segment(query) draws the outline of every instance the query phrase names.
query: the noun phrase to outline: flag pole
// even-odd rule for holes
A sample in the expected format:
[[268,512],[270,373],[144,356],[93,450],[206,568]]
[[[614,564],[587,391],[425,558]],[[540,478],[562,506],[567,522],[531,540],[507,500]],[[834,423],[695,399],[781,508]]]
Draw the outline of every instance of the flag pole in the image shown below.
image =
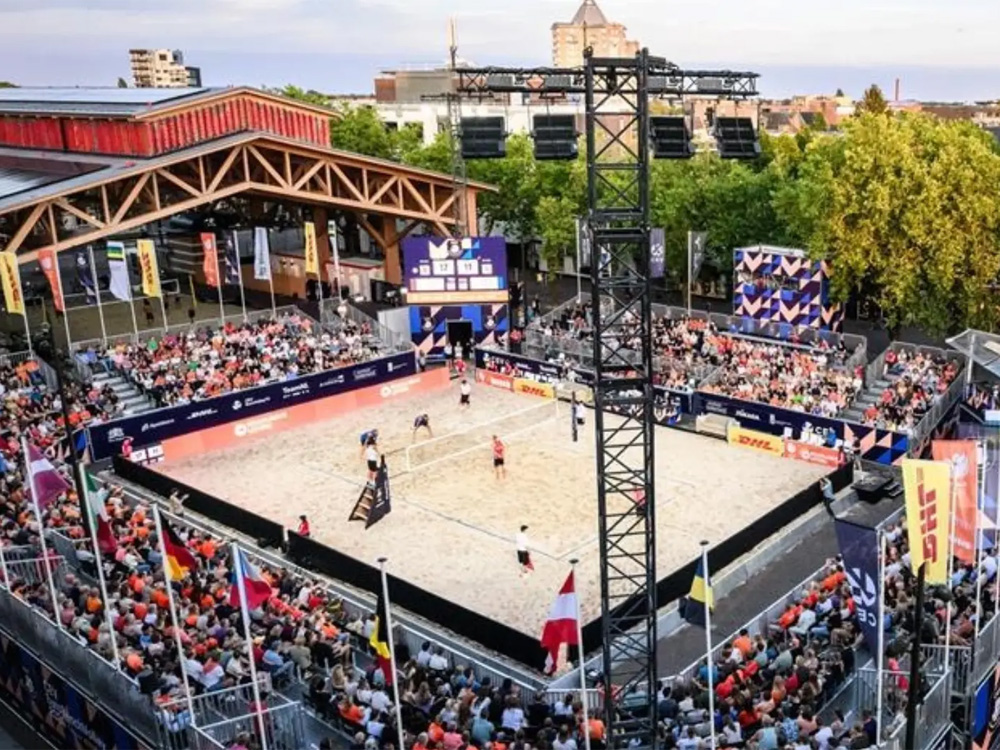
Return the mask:
[[233,559],[233,567],[240,600],[240,605],[248,656],[254,699],[257,708],[256,712],[261,739],[262,750],[267,750],[266,729],[264,718],[264,708],[261,702],[257,671],[254,658],[250,622],[249,610],[245,587],[244,574],[239,547],[236,542],[231,542],[231,552]]
[[93,244],[88,246],[91,280],[94,290],[98,311],[103,343],[107,343],[107,334],[101,299],[99,284],[94,257]]
[[569,561],[574,583],[576,631],[578,650],[579,674],[584,725],[584,750],[591,750],[589,718],[588,696],[585,667],[584,646],[580,608],[580,590],[576,572],[578,560],[574,558]]
[[884,651],[884,640],[885,624],[884,611],[885,589],[885,571],[886,539],[883,528],[879,527],[877,532],[879,537],[879,590],[877,608],[878,626],[876,663],[877,661],[877,690],[876,713],[876,737],[881,738],[883,703]]
[[35,515],[39,526],[39,535],[41,548],[53,606],[53,615],[57,628],[62,628],[61,620],[59,611],[57,591],[55,586],[48,552],[48,548],[45,538],[45,525],[38,498],[39,493],[35,485],[34,476],[26,437],[22,435],[21,442],[23,456]]
[[91,503],[83,462],[76,462],[79,482],[78,486],[82,489],[83,495],[80,499],[83,511],[87,514],[89,528],[95,556],[99,584],[104,605],[105,617],[111,641],[113,658],[116,669],[121,669],[121,665],[114,626],[114,620],[111,610],[103,567],[103,561],[96,530],[98,520],[91,515]]
[[579,215],[576,219],[576,260],[577,300],[578,304],[582,299],[582,280],[581,257],[581,251],[583,223]]
[[707,683],[709,704],[710,744],[711,750],[716,750],[717,744],[715,726],[715,708],[713,667],[711,629],[711,597],[709,593],[711,589],[708,556],[708,540],[702,540],[701,545],[702,570],[704,577],[704,604],[707,670]]
[[[1000,561],[1000,440],[998,440],[997,448],[994,461],[998,477],[997,486],[997,495],[994,499],[993,555]],[[1000,613],[1000,566],[994,577],[994,618]],[[983,491],[985,503],[985,482]],[[1000,438],[1000,430],[998,430],[998,438]],[[989,454],[987,442],[987,457]]]
[[[951,468],[949,464],[949,483],[950,487],[949,498],[949,532],[946,544],[947,561],[946,566],[946,584],[950,589],[953,570],[953,558],[954,554],[953,545],[955,530],[955,484],[951,476]],[[950,660],[952,601],[950,595],[946,604],[946,618],[945,625],[946,629],[944,663],[944,673],[947,674],[950,667]]]
[[689,228],[688,233],[688,266],[687,273],[683,275],[687,276],[687,285],[685,290],[687,294],[688,317],[691,316],[691,240],[691,231]]
[[[55,295],[58,294],[63,307],[62,314],[67,342],[66,345],[66,352],[72,352],[72,342],[64,292],[59,267],[59,258],[58,253],[53,253],[53,259],[55,267],[55,272],[58,288],[53,290],[54,304],[54,308],[56,302]],[[54,310],[57,314],[59,310]]]
[[131,281],[128,267],[129,265],[127,254],[123,246],[123,263],[126,274],[128,298],[128,302],[132,321],[134,334],[137,343],[139,338],[138,333],[137,320],[134,307],[135,301],[132,291]]
[[223,292],[222,286],[225,282],[225,277],[223,274],[218,248],[218,244],[213,233],[213,242],[215,246],[216,274],[218,299],[220,310],[220,327],[225,325],[225,312]]
[[[24,298],[24,290],[21,277],[20,266],[15,254],[11,261],[15,268],[17,276],[17,285],[21,298],[22,315],[24,326],[26,339],[26,343],[29,354],[33,355],[33,347],[31,339],[30,328],[28,317],[28,310],[26,302]],[[43,304],[43,313],[44,311],[44,302]]]
[[[974,544],[974,550],[976,565],[976,603],[975,642],[978,642],[983,617],[982,592],[982,558],[983,554],[982,531],[980,520],[984,507],[984,487],[987,452],[985,442],[977,440],[977,484]],[[951,509],[952,515],[954,515],[954,508]]]
[[339,228],[335,220],[332,222],[328,222],[328,234],[331,223],[333,227],[332,244],[331,248],[333,255],[335,279],[335,287],[333,296],[339,305],[341,297],[341,275],[339,249]]
[[197,726],[197,720],[194,709],[192,693],[190,687],[180,630],[180,619],[177,614],[168,562],[168,557],[159,506],[155,503],[152,504],[156,529],[160,552],[162,557],[163,573],[167,591],[168,603],[180,669],[192,728]]
[[399,746],[399,750],[405,750],[405,734],[403,725],[396,666],[393,632],[386,566],[387,558],[382,556],[378,560],[380,571],[382,590],[382,594],[386,619],[386,629],[388,644],[390,652],[391,676]]

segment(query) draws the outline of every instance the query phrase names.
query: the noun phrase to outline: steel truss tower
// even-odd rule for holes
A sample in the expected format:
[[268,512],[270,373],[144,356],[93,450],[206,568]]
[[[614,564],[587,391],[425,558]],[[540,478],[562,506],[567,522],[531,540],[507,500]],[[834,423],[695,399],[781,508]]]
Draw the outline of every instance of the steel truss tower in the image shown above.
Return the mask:
[[[633,58],[596,58],[588,50],[583,69],[511,68],[458,69],[457,93],[474,98],[489,98],[492,93],[582,94],[585,98],[588,193],[586,228],[591,241],[595,379],[594,389],[601,575],[603,673],[606,677],[604,719],[610,748],[625,748],[635,740],[640,748],[655,748],[657,720],[655,519],[652,319],[649,207],[649,97],[699,95],[723,100],[756,96],[756,73],[724,71],[685,71],[643,50]],[[635,353],[625,342],[641,340],[641,364],[629,360]],[[645,694],[646,701],[636,701],[635,690]]]

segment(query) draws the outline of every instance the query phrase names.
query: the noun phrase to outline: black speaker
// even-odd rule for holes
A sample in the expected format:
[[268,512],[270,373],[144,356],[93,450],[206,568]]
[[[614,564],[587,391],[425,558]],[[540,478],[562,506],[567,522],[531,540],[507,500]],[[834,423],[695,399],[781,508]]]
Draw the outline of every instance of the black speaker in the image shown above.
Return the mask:
[[574,160],[578,154],[577,134],[574,115],[534,115],[533,123],[534,153],[536,160]]
[[691,158],[696,152],[684,117],[676,116],[655,116],[650,118],[650,137],[654,158],[661,159],[676,159]]
[[503,158],[506,154],[506,136],[503,117],[483,117],[479,118],[461,118],[461,154],[464,159],[496,159]]
[[722,158],[731,159],[753,159],[760,155],[760,148],[756,133],[751,119],[740,117],[717,117],[713,130],[717,144],[719,154]]

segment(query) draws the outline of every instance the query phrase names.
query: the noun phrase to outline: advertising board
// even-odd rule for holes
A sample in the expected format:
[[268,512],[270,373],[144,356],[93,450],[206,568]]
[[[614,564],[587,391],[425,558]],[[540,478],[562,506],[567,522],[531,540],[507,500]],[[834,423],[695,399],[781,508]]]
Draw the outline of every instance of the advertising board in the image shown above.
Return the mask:
[[495,372],[483,369],[477,369],[475,374],[476,382],[492,387],[508,391],[514,391],[514,379],[510,376]]
[[727,439],[730,444],[778,456],[784,456],[784,441],[779,437],[769,434],[731,425],[728,430]]
[[539,382],[521,378],[513,378],[513,388],[514,392],[550,399],[555,398],[555,389],[552,384]]
[[832,429],[838,439],[849,445],[857,443],[860,456],[867,460],[885,464],[896,464],[906,455],[909,445],[909,436],[904,433],[898,433],[878,428],[776,407],[761,403],[746,401],[703,391],[697,391],[694,396],[693,410],[695,414],[719,414],[736,420],[741,427],[784,437],[787,427],[794,439],[800,438],[804,430]]
[[978,687],[975,693],[973,705],[972,728],[972,750],[1000,750],[1000,664],[998,664],[985,680]]
[[844,461],[843,453],[836,449],[825,446],[818,446],[793,440],[785,440],[784,456],[833,469],[840,466]]
[[348,413],[356,409],[375,406],[393,399],[446,388],[451,384],[447,368],[437,368],[426,372],[320,399],[294,404],[265,413],[232,421],[164,440],[159,446],[160,461],[169,461],[223,449],[250,439],[301,427]]
[[239,420],[245,420],[290,406],[393,381],[416,374],[416,363],[413,353],[406,352],[358,364],[226,394],[207,400],[161,409],[88,427],[92,461],[102,460],[118,453],[125,437],[131,437],[136,447],[159,443],[183,435]]
[[125,724],[109,714],[100,703],[83,693],[14,640],[0,632],[0,695],[7,704],[17,709],[27,721],[37,728],[58,747],[68,750],[90,750],[94,748],[117,748],[121,750],[150,750],[150,746],[129,730]]

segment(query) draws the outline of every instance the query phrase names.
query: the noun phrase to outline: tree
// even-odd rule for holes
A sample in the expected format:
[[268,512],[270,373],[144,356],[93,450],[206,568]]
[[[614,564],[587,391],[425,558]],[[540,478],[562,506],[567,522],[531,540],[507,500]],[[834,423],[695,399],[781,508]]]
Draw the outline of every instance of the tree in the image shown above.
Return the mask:
[[539,201],[537,207],[538,232],[542,241],[541,254],[551,272],[562,268],[562,258],[574,251],[576,239],[576,218],[578,214],[578,208],[571,199],[565,196],[544,196]]
[[838,87],[836,90],[835,95],[837,98],[841,98],[845,97],[845,93],[844,93],[843,89]]
[[889,110],[888,103],[879,86],[873,83],[870,87],[865,90],[862,100],[856,107],[856,113],[861,114],[866,112],[871,114],[878,115],[887,114]]
[[12,82],[6,81],[0,81],[0,89],[11,88],[17,88],[18,86]]
[[264,90],[283,96],[317,106],[326,107],[330,107],[330,100],[326,95],[314,90],[305,90],[299,87],[287,83],[284,87],[276,89],[268,89],[264,86]]
[[122,77],[118,77],[117,82],[117,88],[128,88],[128,84],[126,80]]

